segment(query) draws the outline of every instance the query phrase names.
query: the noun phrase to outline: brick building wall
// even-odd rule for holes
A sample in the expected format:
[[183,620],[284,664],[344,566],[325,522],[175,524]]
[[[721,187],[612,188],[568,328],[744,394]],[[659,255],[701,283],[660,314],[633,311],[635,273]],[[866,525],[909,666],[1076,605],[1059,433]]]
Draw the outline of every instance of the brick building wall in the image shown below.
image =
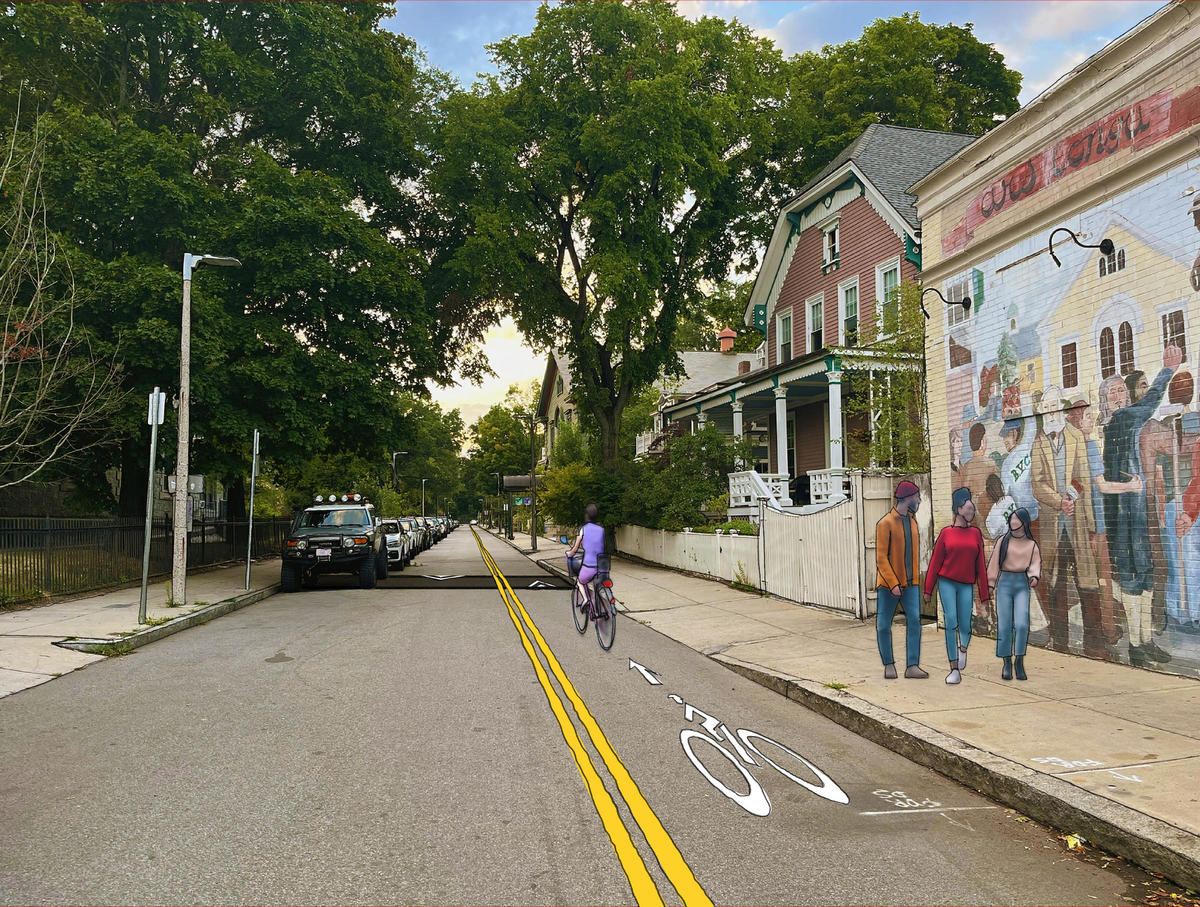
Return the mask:
[[[1175,4],[1101,52],[1048,95],[1013,117],[916,187],[924,231],[925,282],[949,295],[971,295],[970,315],[942,308],[929,323],[926,349],[935,526],[950,523],[950,494],[959,485],[971,487],[986,539],[1003,533],[1004,515],[1019,506],[1028,509],[1051,571],[1034,597],[1031,643],[1061,645],[1097,656],[1200,674],[1200,556],[1200,536],[1178,514],[1200,509],[1200,416],[1195,386],[1200,321],[1200,22]],[[1163,390],[1162,401],[1131,422],[1134,410],[1114,421],[1123,394],[1138,396],[1138,373]],[[1051,458],[1059,437],[1085,455],[1064,478]],[[1065,231],[1055,235],[1056,266],[1047,251],[1050,234],[1065,226],[1093,246],[1106,237],[1114,242],[1112,255],[1076,246]],[[1127,478],[1139,471],[1147,492],[1117,495],[1105,481]],[[1137,449],[1117,475],[1105,475],[1104,458]],[[1186,353],[1179,369],[1164,372],[1164,349],[1174,344]],[[1064,532],[1075,554],[1058,557]],[[1150,624],[1155,633],[1134,632],[1133,624]],[[1168,657],[1146,660],[1154,648]]]

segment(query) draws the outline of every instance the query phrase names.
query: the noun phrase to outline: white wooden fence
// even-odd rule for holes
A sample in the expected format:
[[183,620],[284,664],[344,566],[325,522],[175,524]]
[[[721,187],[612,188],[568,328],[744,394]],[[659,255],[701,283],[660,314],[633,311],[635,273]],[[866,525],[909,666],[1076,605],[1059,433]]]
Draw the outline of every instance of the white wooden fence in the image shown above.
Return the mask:
[[[875,614],[875,525],[894,505],[894,488],[900,477],[849,472],[850,499],[807,514],[781,511],[764,506],[759,515],[759,537],[668,532],[630,525],[617,530],[618,549],[650,562],[731,581],[740,578],[772,595],[800,603],[814,604],[866,618]],[[932,519],[928,476],[909,477],[920,486],[925,503],[918,513],[922,572],[927,565],[932,545]],[[935,607],[922,605],[926,616],[936,616]]]
[[722,534],[671,532],[636,526],[621,526],[616,532],[618,550],[635,556],[649,562],[730,581],[738,580],[760,588],[758,539],[753,536],[734,536]]

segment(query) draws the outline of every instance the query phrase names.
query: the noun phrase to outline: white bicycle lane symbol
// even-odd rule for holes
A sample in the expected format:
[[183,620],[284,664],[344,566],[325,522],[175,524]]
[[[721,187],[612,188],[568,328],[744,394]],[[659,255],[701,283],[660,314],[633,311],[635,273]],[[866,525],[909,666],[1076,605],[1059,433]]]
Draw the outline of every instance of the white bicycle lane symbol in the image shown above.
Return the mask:
[[[760,767],[757,757],[787,778],[818,796],[836,803],[849,804],[849,798],[831,778],[805,758],[782,744],[753,730],[740,728],[733,732],[717,718],[698,709],[673,693],[668,698],[684,707],[685,721],[700,720],[701,730],[686,728],[680,732],[681,746],[694,767],[720,792],[754,816],[767,816],[770,812],[770,800],[760,782],[752,775],[747,767]],[[696,754],[693,746],[702,741],[715,749],[739,772],[748,787],[748,793],[741,794],[733,790],[712,774]],[[803,766],[821,782],[816,784],[795,775],[759,749],[759,744],[775,748]],[[651,685],[661,685],[655,673],[630,659],[628,668],[637,669]],[[723,745],[723,740],[732,747],[733,753]]]

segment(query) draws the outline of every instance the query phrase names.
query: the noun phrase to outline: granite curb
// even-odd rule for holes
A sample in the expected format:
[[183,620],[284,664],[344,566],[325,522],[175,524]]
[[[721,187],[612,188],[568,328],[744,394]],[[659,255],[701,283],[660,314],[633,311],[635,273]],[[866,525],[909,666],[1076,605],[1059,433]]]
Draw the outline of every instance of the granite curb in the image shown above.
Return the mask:
[[92,654],[108,655],[125,654],[132,650],[194,626],[202,625],[216,618],[267,598],[280,590],[280,583],[271,585],[229,598],[173,619],[166,623],[140,630],[127,636],[114,638],[73,639],[55,641],[51,644],[59,647]]
[[976,747],[840,690],[828,689],[820,684],[767,670],[726,656],[710,656],[731,670],[809,708],[869,740],[967,786],[1042,823],[1073,834],[1190,889],[1200,891],[1200,837],[1189,832],[1064,781]]

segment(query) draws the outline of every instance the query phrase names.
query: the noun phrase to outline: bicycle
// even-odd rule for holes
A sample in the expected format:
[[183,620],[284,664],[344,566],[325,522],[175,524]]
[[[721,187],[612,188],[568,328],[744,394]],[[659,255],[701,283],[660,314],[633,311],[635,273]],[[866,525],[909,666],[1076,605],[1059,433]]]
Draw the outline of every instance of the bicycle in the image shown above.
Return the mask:
[[598,560],[597,572],[590,584],[592,591],[592,605],[588,607],[587,596],[577,578],[582,566],[582,554],[567,558],[569,575],[573,581],[571,592],[571,608],[576,629],[582,635],[586,634],[589,620],[593,623],[598,643],[604,651],[610,650],[615,640],[616,622],[616,610],[610,574],[610,558],[602,556]]

